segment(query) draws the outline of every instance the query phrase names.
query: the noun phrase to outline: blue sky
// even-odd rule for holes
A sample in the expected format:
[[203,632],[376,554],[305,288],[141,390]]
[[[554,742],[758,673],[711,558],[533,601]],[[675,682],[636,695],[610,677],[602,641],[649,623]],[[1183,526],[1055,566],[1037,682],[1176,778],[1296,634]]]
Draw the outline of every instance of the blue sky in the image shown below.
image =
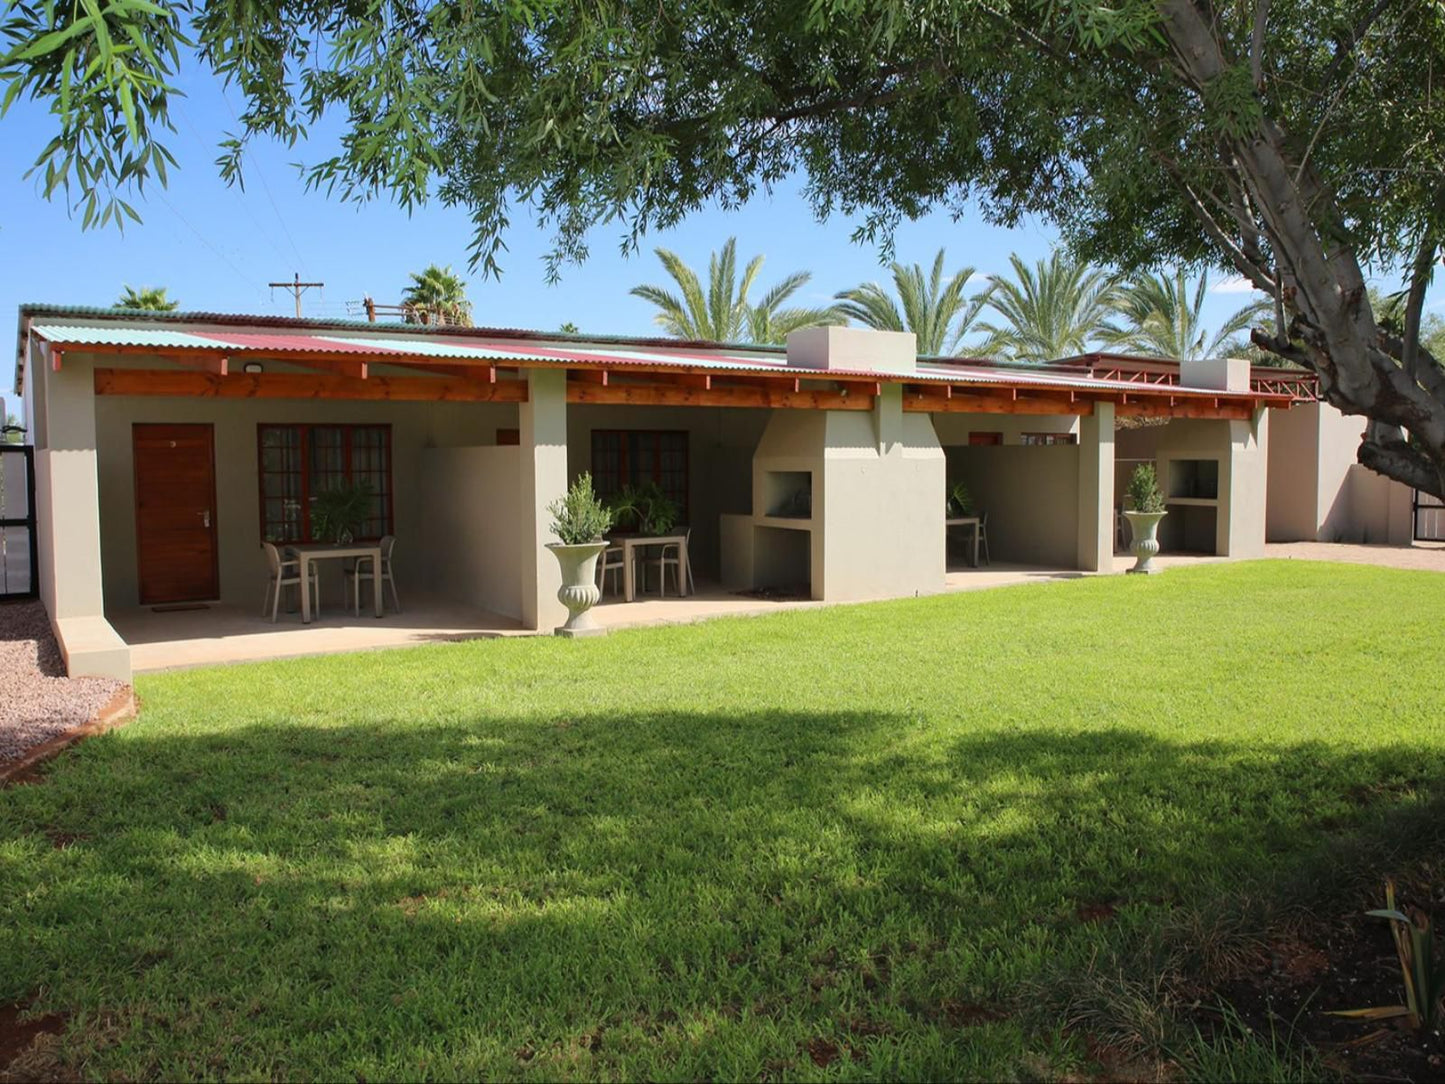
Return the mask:
[[[885,279],[876,248],[851,243],[852,222],[838,218],[819,224],[793,184],[736,211],[703,210],[672,231],[651,236],[641,252],[625,258],[619,252],[620,227],[600,227],[591,239],[592,256],[584,265],[566,267],[560,285],[545,284],[542,260],[550,238],[520,217],[508,236],[500,282],[465,271],[471,228],[465,212],[436,205],[408,215],[387,203],[344,204],[304,190],[294,163],[319,160],[329,147],[319,140],[293,148],[258,143],[248,155],[246,189],[225,186],[213,165],[222,132],[235,127],[236,94],[223,95],[217,80],[192,70],[180,83],[188,96],[176,103],[170,147],[180,163],[167,190],[151,189],[138,207],[145,221],[127,228],[83,231],[61,201],[45,201],[23,174],[52,131],[42,110],[21,102],[0,125],[0,247],[0,313],[13,313],[22,301],[109,306],[126,285],[165,285],[185,309],[291,315],[291,295],[265,285],[297,274],[326,287],[304,295],[304,315],[342,318],[367,293],[380,302],[398,302],[409,272],[433,262],[452,265],[469,279],[478,324],[553,330],[569,319],[587,333],[654,334],[651,307],[627,294],[631,285],[666,279],[650,248],[658,244],[678,252],[694,267],[705,268],[709,252],[736,234],[740,260],[761,252],[767,256],[761,286],[797,268],[815,273],[798,300],[817,303],[861,281]],[[930,263],[939,246],[947,247],[949,269],[972,265],[982,274],[1005,272],[1011,251],[1031,260],[1047,254],[1056,235],[1039,222],[1004,231],[973,217],[960,221],[938,214],[901,227],[895,243],[900,260]],[[1217,290],[1210,296],[1209,317],[1216,322],[1247,299],[1243,294]],[[0,392],[9,393],[13,383],[13,353],[0,350]]]

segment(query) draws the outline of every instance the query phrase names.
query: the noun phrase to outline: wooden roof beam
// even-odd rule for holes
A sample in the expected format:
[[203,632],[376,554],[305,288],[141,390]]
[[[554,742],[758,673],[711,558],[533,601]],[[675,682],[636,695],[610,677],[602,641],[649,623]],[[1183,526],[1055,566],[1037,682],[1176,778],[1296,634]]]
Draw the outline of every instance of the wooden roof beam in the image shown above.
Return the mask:
[[304,374],[296,373],[226,374],[179,370],[154,370],[97,368],[93,374],[96,395],[152,396],[237,399],[314,399],[402,401],[521,402],[527,399],[527,382],[510,380],[493,384],[465,378],[405,377],[381,376],[362,379],[328,373]]

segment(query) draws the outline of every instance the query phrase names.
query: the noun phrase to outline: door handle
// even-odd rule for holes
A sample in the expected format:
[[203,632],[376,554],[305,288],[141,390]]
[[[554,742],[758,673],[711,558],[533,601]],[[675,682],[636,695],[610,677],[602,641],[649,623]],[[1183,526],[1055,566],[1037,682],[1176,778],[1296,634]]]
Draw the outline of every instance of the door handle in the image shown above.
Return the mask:
[[209,529],[211,526],[211,515],[210,510],[206,510],[196,513],[201,516],[203,520],[203,527]]

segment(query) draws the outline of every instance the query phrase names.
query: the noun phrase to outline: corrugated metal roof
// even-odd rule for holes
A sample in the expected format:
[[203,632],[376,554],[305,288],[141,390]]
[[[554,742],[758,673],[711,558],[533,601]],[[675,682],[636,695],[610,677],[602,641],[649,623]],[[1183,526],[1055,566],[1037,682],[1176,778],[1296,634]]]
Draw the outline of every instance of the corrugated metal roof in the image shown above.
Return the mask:
[[158,327],[151,314],[119,320],[114,312],[105,312],[106,319],[93,322],[32,318],[33,333],[60,347],[109,347],[164,351],[221,351],[285,357],[299,355],[365,356],[398,362],[428,358],[509,363],[523,367],[556,365],[744,373],[783,373],[804,378],[869,380],[893,383],[931,383],[1054,390],[1122,391],[1132,394],[1219,396],[1249,394],[1173,384],[1158,386],[1125,380],[1096,378],[1083,371],[1047,367],[1002,366],[984,361],[955,362],[925,358],[911,374],[861,369],[815,369],[789,365],[782,351],[666,341],[580,341],[569,337],[515,336],[492,329],[449,329],[444,337],[410,326],[391,330],[364,323],[353,327],[311,326],[292,320],[272,331],[264,325],[208,324],[191,317],[189,327]]

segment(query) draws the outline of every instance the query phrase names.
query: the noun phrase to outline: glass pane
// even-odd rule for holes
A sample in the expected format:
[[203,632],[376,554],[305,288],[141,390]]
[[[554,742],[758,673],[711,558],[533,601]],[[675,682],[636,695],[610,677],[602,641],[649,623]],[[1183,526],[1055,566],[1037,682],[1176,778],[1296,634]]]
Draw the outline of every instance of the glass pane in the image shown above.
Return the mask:
[[29,529],[25,527],[0,528],[0,594],[25,594],[31,591],[31,555]]

